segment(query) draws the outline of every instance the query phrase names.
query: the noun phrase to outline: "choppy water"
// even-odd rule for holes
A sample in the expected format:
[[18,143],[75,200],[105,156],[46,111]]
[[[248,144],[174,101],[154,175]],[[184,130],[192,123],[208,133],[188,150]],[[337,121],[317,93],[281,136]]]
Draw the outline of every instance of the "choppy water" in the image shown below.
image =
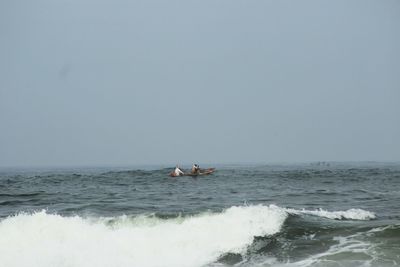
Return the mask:
[[217,166],[217,172],[209,176],[172,178],[167,175],[171,169],[157,168],[143,170],[127,169],[4,170],[0,170],[0,266],[8,267],[39,266],[225,266],[400,266],[400,165],[371,163],[355,164],[329,164],[265,166]]

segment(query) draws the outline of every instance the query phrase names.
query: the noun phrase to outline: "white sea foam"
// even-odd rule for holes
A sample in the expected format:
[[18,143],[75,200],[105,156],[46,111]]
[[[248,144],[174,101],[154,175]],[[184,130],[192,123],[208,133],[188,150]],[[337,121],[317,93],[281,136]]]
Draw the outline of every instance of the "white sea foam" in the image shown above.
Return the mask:
[[279,231],[288,214],[283,209],[276,206],[259,206],[232,207],[221,213],[215,214],[208,213],[188,218],[181,218],[164,220],[153,218],[142,217],[131,220],[125,217],[116,218],[117,223],[110,225],[103,219],[85,219],[77,216],[73,217],[63,217],[59,215],[49,214],[43,211],[32,214],[20,214],[0,221],[0,267],[13,267],[38,266],[43,267],[108,266],[201,266],[214,261],[221,255],[228,252],[242,253],[252,242],[254,236],[270,235]]
[[284,209],[288,212],[294,214],[304,214],[311,215],[328,218],[331,219],[337,219],[342,220],[340,219],[355,220],[368,220],[375,219],[376,215],[372,212],[361,209],[351,209],[344,211],[327,211],[322,209],[314,210],[309,210],[301,209],[303,210],[289,209]]
[[191,217],[180,217],[173,219],[160,219],[153,216],[138,216],[134,217],[122,216],[115,218],[97,218],[65,217],[43,211],[32,214],[20,214],[0,221],[0,267],[49,266],[59,267],[92,266],[100,267],[105,266],[201,266],[213,262],[220,256],[227,252],[242,253],[252,242],[254,236],[262,236],[269,235],[279,232],[288,213],[297,214],[304,214],[333,219],[367,220],[376,218],[374,213],[360,209],[352,209],[344,211],[308,210],[285,209],[274,205],[266,206],[258,205],[256,206],[232,207],[221,213],[205,213]]
[[296,262],[293,266],[303,267],[316,266],[328,266],[332,261],[339,260],[341,261],[340,266],[382,266],[380,265],[371,265],[372,261],[376,260],[376,255],[374,255],[374,245],[366,241],[363,241],[361,237],[363,233],[359,233],[345,237],[340,236],[333,238],[338,244],[333,245],[326,251],[312,256],[300,261]]

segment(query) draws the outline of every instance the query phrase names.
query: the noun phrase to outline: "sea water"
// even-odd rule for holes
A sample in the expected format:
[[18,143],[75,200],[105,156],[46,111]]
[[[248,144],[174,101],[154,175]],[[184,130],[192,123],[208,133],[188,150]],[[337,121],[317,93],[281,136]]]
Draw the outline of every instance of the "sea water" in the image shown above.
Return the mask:
[[290,165],[233,165],[217,166],[217,172],[208,176],[170,178],[168,174],[172,168],[95,168],[38,170],[32,169],[0,169],[0,267],[39,267],[109,266],[351,266],[400,266],[400,165],[385,163],[318,163]]

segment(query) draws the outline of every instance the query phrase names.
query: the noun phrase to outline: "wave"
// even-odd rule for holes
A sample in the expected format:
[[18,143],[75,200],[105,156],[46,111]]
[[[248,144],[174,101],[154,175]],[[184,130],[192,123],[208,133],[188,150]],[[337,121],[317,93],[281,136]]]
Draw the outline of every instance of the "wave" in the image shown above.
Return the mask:
[[301,210],[289,209],[285,209],[288,213],[297,214],[302,214],[311,215],[328,218],[328,219],[343,220],[369,220],[376,219],[376,217],[375,213],[361,209],[351,209],[344,211],[327,211],[322,209],[314,210],[307,210],[303,209]]
[[190,217],[164,220],[153,217],[139,217],[133,220],[128,220],[124,217],[119,217],[111,225],[106,219],[82,218],[78,216],[70,217],[64,217],[54,214],[49,214],[43,211],[32,214],[20,214],[0,221],[0,247],[1,255],[0,266],[44,266],[193,266],[200,266],[213,262],[223,253],[242,253],[252,242],[254,236],[260,236],[271,235],[279,231],[287,216],[286,212],[277,207],[257,206],[248,207],[232,207],[221,213],[214,214],[206,213]]
[[400,224],[385,225],[387,226],[367,228],[362,231],[359,230],[347,235],[340,234],[331,237],[331,242],[326,249],[309,256],[294,262],[285,266],[333,266],[374,266],[378,267],[391,266],[398,266],[400,249],[398,241],[400,234]]
[[[266,250],[270,253],[277,252],[272,257],[284,261],[291,260],[279,254],[285,251],[289,243],[304,241],[294,239],[300,236],[313,239],[312,234],[325,228],[316,228],[313,232],[312,225],[305,219],[309,215],[331,219],[364,220],[375,218],[375,214],[359,209],[353,209],[345,211],[299,210],[282,208],[275,205],[233,206],[220,213],[207,212],[192,216],[160,217],[153,215],[106,217],[97,218],[93,217],[84,218],[79,216],[66,217],[41,211],[30,214],[23,213],[0,220],[0,266],[14,267],[37,266],[144,266],[202,266],[214,263],[220,259],[240,261],[245,259],[241,257],[253,252]],[[316,247],[322,247],[318,243]],[[307,215],[301,217],[296,215]]]

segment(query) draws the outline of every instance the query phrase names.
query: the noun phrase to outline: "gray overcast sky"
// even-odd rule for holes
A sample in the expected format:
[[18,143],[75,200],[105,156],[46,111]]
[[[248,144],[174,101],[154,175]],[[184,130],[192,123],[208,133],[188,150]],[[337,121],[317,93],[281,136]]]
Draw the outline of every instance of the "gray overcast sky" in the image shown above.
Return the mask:
[[93,0],[2,0],[0,6],[0,166],[32,166],[168,164],[197,162],[201,164],[242,162],[249,163],[328,161],[400,161],[400,0],[340,1],[183,0],[103,1]]

